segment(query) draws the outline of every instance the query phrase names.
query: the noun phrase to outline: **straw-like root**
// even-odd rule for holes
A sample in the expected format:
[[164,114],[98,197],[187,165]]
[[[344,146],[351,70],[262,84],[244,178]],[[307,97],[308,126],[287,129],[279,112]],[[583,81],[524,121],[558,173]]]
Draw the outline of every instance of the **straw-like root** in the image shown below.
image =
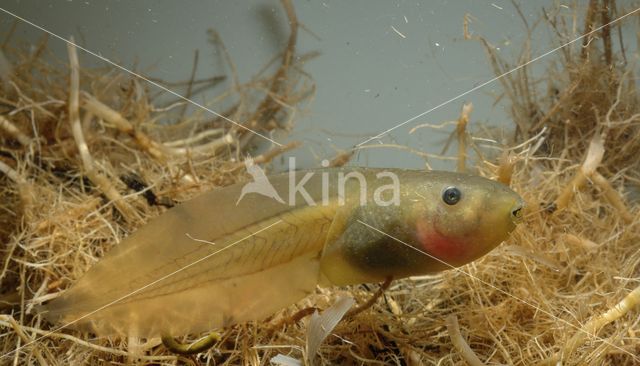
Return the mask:
[[[540,363],[542,365],[552,365],[556,364],[561,360],[569,360],[577,348],[585,343],[588,337],[597,337],[598,332],[606,325],[611,323],[617,320],[636,308],[640,306],[640,286],[632,291],[621,301],[604,313],[600,315],[596,316],[591,319],[579,329],[572,338],[567,341],[560,352]],[[603,341],[607,346],[611,346],[610,342],[599,339],[597,341]]]
[[485,363],[482,362],[469,346],[462,336],[460,330],[457,317],[453,314],[446,317],[446,323],[447,329],[453,345],[458,351],[466,362],[471,366],[485,366]]
[[[137,214],[133,209],[123,198],[107,177],[99,173],[92,158],[82,130],[79,111],[79,65],[76,48],[73,44],[73,38],[67,47],[69,56],[71,73],[70,77],[69,108],[69,118],[71,125],[71,129],[78,148],[83,165],[87,176],[97,187],[101,191],[110,199],[127,221],[133,221],[139,218]],[[87,115],[89,120],[92,115]]]

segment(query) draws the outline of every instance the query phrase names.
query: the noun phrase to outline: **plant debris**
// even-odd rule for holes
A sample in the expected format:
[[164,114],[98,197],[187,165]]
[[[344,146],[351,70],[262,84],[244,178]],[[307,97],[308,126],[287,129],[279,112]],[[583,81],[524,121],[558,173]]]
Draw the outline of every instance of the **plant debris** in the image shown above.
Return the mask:
[[[458,152],[459,168],[508,182],[528,202],[523,223],[507,242],[482,259],[455,271],[394,282],[371,308],[339,322],[318,349],[317,360],[327,364],[394,364],[398,365],[496,364],[634,365],[640,363],[640,210],[631,193],[640,189],[640,103],[632,64],[628,62],[618,24],[598,28],[624,13],[612,0],[593,1],[587,6],[581,33],[594,31],[583,43],[563,47],[548,64],[547,72],[538,77],[527,66],[499,79],[510,106],[516,132],[494,161],[484,155],[473,165],[467,157],[467,148],[484,149],[474,145],[469,105],[457,123],[457,136],[464,146]],[[263,72],[244,85],[231,70],[230,87],[215,102],[232,106],[215,118],[185,109],[183,101],[163,103],[156,92],[137,79],[112,69],[83,69],[71,45],[68,65],[55,65],[47,59],[46,39],[30,50],[3,43],[0,76],[0,238],[0,307],[1,363],[74,364],[266,364],[273,358],[304,360],[309,317],[293,322],[283,321],[304,308],[327,309],[347,292],[361,304],[372,295],[367,285],[319,290],[308,298],[262,322],[255,322],[224,329],[216,346],[203,354],[186,356],[170,354],[158,339],[100,338],[44,322],[34,307],[59,295],[121,239],[171,206],[203,192],[245,179],[242,159],[259,137],[246,128],[265,134],[290,128],[296,107],[313,93],[314,83],[302,70],[303,56],[294,57],[299,23],[289,1],[283,1],[292,32],[274,73]],[[556,34],[558,45],[578,36],[558,9],[545,9],[544,22]],[[481,41],[498,76],[512,68],[483,37],[469,36],[469,17],[464,18],[466,38]],[[189,80],[189,95],[220,86],[220,77],[200,80]],[[264,164],[299,143],[291,143],[252,157],[255,163]],[[221,38],[212,32],[212,43],[226,53]],[[345,151],[332,164],[346,164],[351,154]],[[517,64],[532,59],[527,45]],[[182,342],[194,341],[206,334],[184,335]],[[242,127],[225,120],[242,121]]]

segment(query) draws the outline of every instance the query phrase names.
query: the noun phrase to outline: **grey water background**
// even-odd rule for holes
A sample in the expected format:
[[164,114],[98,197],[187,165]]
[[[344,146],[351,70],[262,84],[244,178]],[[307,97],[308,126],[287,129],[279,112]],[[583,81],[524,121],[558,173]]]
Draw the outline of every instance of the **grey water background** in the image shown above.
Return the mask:
[[[287,154],[297,157],[298,167],[319,167],[321,159],[331,157],[473,88],[495,77],[480,42],[463,39],[463,22],[467,14],[471,16],[470,31],[487,39],[499,53],[515,65],[526,38],[526,30],[523,19],[531,26],[541,19],[543,8],[552,9],[563,2],[547,1],[519,1],[521,17],[511,1],[438,0],[434,1],[297,1],[293,3],[299,20],[310,32],[301,29],[297,48],[298,54],[319,50],[320,55],[306,64],[305,69],[316,82],[316,95],[296,117],[296,125],[291,134],[278,133],[270,137],[281,143],[293,140],[303,140],[303,147]],[[121,1],[69,1],[3,0],[1,7],[65,38],[72,36],[84,47],[126,67],[166,81],[180,81],[189,79],[195,50],[200,49],[200,62],[196,78],[227,74],[229,70],[208,41],[207,29],[213,28],[220,34],[237,68],[241,82],[246,82],[284,47],[288,34],[286,15],[276,0],[228,1],[183,1],[153,0]],[[473,102],[471,130],[490,125],[504,130],[502,136],[510,136],[513,128],[504,103],[493,104],[502,91],[498,82],[494,82],[394,130],[380,140],[372,140],[369,144],[391,143],[400,144],[428,153],[439,153],[454,126],[441,130],[425,128],[409,135],[410,129],[421,123],[439,123],[456,119],[464,102]],[[424,159],[414,154],[399,149],[377,148],[360,151],[351,162],[357,165],[424,168]],[[531,50],[532,58],[556,47],[546,26],[539,26],[532,36]],[[35,45],[45,32],[19,21],[12,40]],[[574,17],[575,8],[582,15],[588,1],[566,2],[559,10],[568,23],[576,22],[577,32],[582,32],[583,21]],[[66,43],[50,37],[49,45],[61,61],[66,61]],[[0,34],[6,34],[16,19],[5,13],[0,13]],[[103,61],[80,51],[81,65],[103,65]],[[554,54],[531,65],[534,74],[540,75]],[[434,168],[453,169],[455,162],[430,160]],[[204,105],[213,94],[193,98]],[[618,8],[631,7],[621,1]],[[635,32],[634,28],[626,27],[624,31]],[[269,148],[266,140],[261,149]]]

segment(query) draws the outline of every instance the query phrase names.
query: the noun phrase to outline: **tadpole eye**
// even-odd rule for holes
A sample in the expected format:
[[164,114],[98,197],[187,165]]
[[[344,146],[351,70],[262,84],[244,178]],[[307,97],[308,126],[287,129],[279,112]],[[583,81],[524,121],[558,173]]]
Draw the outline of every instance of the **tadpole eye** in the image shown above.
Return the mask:
[[442,198],[445,203],[449,205],[454,205],[459,201],[461,197],[461,193],[459,189],[455,187],[451,186],[452,187],[447,187],[443,192]]

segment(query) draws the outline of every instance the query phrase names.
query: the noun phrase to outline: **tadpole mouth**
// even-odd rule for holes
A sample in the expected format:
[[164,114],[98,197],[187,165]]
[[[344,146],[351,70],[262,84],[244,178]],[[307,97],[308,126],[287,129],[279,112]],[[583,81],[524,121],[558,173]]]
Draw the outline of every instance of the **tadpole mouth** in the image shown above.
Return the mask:
[[515,204],[511,211],[511,217],[513,222],[517,224],[518,223],[522,222],[523,218],[524,205],[523,202],[519,202]]

